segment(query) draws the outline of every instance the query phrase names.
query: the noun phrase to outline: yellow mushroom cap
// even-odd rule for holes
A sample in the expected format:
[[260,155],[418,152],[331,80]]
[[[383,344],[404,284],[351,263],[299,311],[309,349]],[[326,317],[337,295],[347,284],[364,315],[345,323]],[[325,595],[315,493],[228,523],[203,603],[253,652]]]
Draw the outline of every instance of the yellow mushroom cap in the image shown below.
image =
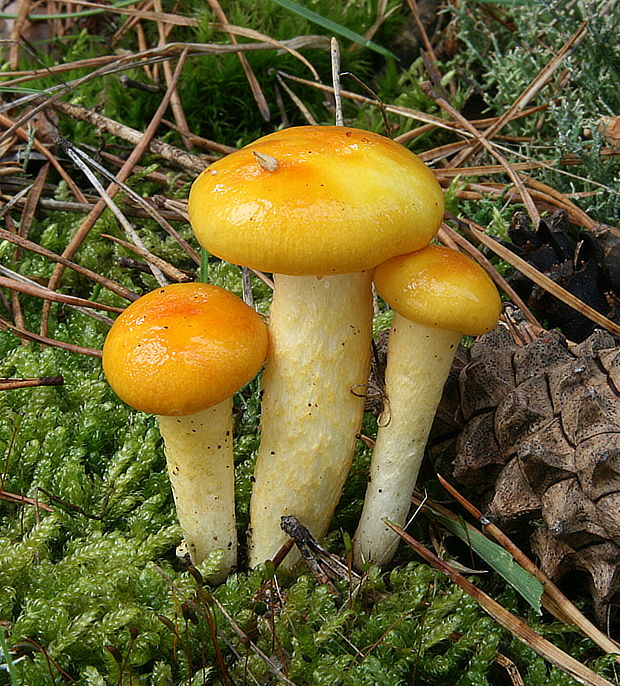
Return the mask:
[[458,251],[434,245],[430,245],[420,251],[392,258],[375,268],[374,279],[377,291],[392,308],[406,318],[420,324],[470,335],[479,335],[490,330],[496,325],[501,309],[501,301],[496,287],[483,269],[476,263]]
[[103,370],[112,388],[123,401],[138,410],[159,415],[180,416],[193,414],[222,402],[254,377],[262,365],[267,352],[268,340],[266,327],[260,316],[235,295],[215,286],[202,283],[181,283],[156,289],[131,304],[121,313],[108,333],[103,350]]
[[266,136],[214,163],[199,175],[191,189],[188,208],[191,224],[199,242],[209,252],[227,261],[265,271],[293,275],[322,275],[364,271],[393,256],[420,249],[433,238],[443,217],[444,207],[442,191],[432,172],[412,153],[398,143],[374,133],[340,126],[304,126],[285,129]]

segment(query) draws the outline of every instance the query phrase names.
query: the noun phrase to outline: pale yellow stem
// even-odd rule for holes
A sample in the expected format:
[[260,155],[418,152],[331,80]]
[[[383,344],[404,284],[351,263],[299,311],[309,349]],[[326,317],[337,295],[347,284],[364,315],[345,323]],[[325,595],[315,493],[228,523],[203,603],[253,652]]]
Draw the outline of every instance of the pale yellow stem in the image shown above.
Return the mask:
[[166,459],[178,517],[193,563],[200,563],[215,550],[222,550],[224,555],[221,569],[216,576],[221,580],[236,566],[237,544],[235,520],[234,471],[232,433],[232,399],[230,398],[200,413],[180,417],[158,416],[159,427],[164,441]]
[[[280,518],[285,515],[293,515],[320,540],[326,532],[350,468],[364,409],[363,396],[369,373],[372,312],[371,280],[368,272],[320,277],[296,277],[276,275],[274,295],[270,315],[270,349],[263,378],[262,430],[251,503],[249,565],[253,566],[272,558],[288,538],[280,529]],[[293,552],[287,556],[284,565],[290,568],[298,558]]]
[[395,313],[389,340],[385,376],[386,405],[379,421],[379,428],[371,462],[369,481],[363,510],[354,540],[354,562],[359,567],[369,561],[384,565],[392,558],[400,538],[380,520],[386,518],[400,526],[404,525],[430,430],[446,379],[449,373],[461,334],[414,323]]

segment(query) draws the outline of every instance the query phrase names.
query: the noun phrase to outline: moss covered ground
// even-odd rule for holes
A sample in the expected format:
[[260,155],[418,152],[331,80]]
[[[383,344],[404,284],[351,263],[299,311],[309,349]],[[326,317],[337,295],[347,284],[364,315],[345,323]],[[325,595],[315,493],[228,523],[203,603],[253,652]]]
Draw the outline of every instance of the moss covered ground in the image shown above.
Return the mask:
[[[336,595],[309,572],[286,578],[269,567],[236,573],[216,589],[203,583],[212,560],[193,570],[175,555],[181,537],[166,473],[162,445],[154,418],[130,410],[117,399],[105,381],[99,358],[25,340],[0,330],[0,379],[63,376],[63,385],[0,391],[0,684],[166,685],[171,684],[419,685],[492,686],[498,685],[559,686],[577,683],[498,626],[471,597],[404,547],[388,570],[370,569],[360,585],[344,578],[335,582]],[[598,223],[619,223],[618,156],[600,153],[610,146],[597,122],[620,113],[619,9],[603,2],[466,2],[447,2],[427,25],[437,51],[435,87],[444,87],[455,108],[476,119],[503,114],[585,21],[586,33],[534,104],[546,106],[541,113],[510,122],[503,132],[514,161],[547,160],[537,178],[573,200]],[[275,70],[306,79],[311,74],[295,56],[271,49],[246,53],[273,114],[269,123],[259,113],[236,54],[189,56],[177,87],[191,132],[233,148],[284,125],[307,123],[303,110],[290,100]],[[341,37],[342,68],[358,78],[342,77],[342,87],[369,98],[367,86],[385,103],[445,116],[421,84],[430,77],[414,40],[409,4],[360,0],[342,3],[313,0],[304,6],[361,35],[383,16],[371,40],[397,54],[397,60]],[[151,18],[127,29],[111,48],[112,37],[128,18],[110,12],[61,20],[64,34],[51,47],[43,41],[21,50],[19,68],[25,71],[127,51],[158,43],[158,23]],[[69,88],[63,98],[143,132],[153,115],[166,84],[156,92],[126,86],[120,74],[149,85],[149,72],[137,63],[129,70],[107,74]],[[498,578],[488,573],[471,577],[500,603],[526,619],[537,631],[613,683],[620,683],[614,662],[573,629],[545,615],[537,616]],[[157,286],[153,275],[126,259],[135,256],[100,235],[126,236],[112,214],[106,209],[82,245],[74,260],[140,295]],[[250,28],[281,42],[307,34],[332,35],[330,31],[271,0],[230,0],[221,3],[230,24]],[[235,397],[238,523],[243,546],[259,421],[259,383],[254,380]],[[501,192],[473,198],[465,189],[480,178],[459,174],[446,186],[449,208],[502,235],[517,205],[508,200],[509,182]],[[369,448],[362,442],[325,545],[336,555],[346,558],[348,538],[354,531],[366,483]],[[192,176],[147,153],[127,183],[142,196],[184,200]],[[109,324],[57,302],[50,307],[48,338],[100,351]],[[215,25],[214,2],[165,4],[159,9],[192,21],[174,25],[167,42],[229,43]],[[69,243],[85,214],[41,207],[32,218],[27,238],[59,255]],[[53,125],[62,136],[93,155],[130,153],[126,142],[83,121],[61,114]],[[147,249],[195,277],[199,267],[152,219],[132,218]],[[43,285],[53,274],[54,262],[28,251],[16,256],[14,244],[0,240],[0,264]],[[120,307],[127,305],[121,297],[68,269],[57,291]],[[0,168],[18,168],[0,179],[17,178],[31,184],[43,164],[31,148],[37,130],[19,145],[28,159],[15,160],[7,147]],[[346,124],[385,133],[383,108],[344,98]],[[318,123],[333,123],[333,112],[323,91],[286,81]],[[237,268],[211,259],[208,279],[241,295],[241,275]],[[453,141],[453,130],[427,129],[406,144],[420,154]],[[47,98],[56,87],[90,71],[86,68],[62,75],[46,74],[25,84]],[[23,294],[20,301],[24,330],[38,332],[42,315],[41,299]],[[63,203],[73,199],[66,183],[50,173],[42,196]],[[421,516],[410,527],[417,538],[442,547],[435,523]],[[304,51],[325,83],[331,83],[329,52],[315,49]],[[421,124],[413,118],[388,112],[390,134],[402,136]],[[251,285],[259,310],[268,311],[270,288],[254,277]],[[11,289],[4,288],[0,302],[1,321],[14,322]],[[184,147],[180,133],[162,123],[157,136],[175,146]],[[24,96],[23,89],[8,85],[0,92],[6,104]],[[189,225],[177,218],[173,226],[197,250]],[[21,222],[14,206],[4,216],[9,231]],[[93,193],[77,168],[70,172],[84,192]],[[363,432],[371,437],[377,426],[369,412]],[[485,567],[465,553],[459,562],[466,567]],[[383,309],[375,323],[377,333],[390,317]],[[7,48],[2,72],[11,72]],[[568,155],[577,162],[564,167],[559,162]],[[16,192],[5,187],[2,203]],[[6,108],[14,118],[24,110]]]

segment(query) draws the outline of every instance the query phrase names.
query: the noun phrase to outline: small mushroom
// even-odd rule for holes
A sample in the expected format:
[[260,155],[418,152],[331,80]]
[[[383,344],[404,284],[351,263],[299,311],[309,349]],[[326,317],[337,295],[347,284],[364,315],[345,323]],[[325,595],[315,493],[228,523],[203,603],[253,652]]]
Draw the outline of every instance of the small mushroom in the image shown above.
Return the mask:
[[[363,398],[350,391],[367,383],[369,369],[372,305],[370,270],[381,261],[425,246],[435,234],[443,215],[443,194],[431,171],[411,152],[393,141],[370,132],[339,126],[292,127],[269,135],[212,164],[192,185],[188,208],[193,230],[204,249],[227,261],[274,274],[275,289],[270,314],[270,349],[263,378],[262,430],[251,503],[249,563],[251,567],[273,557],[288,537],[280,529],[280,516],[293,515],[319,540],[327,529],[349,471],[363,412]],[[290,553],[283,566],[292,567],[296,557]]]
[[462,334],[479,335],[492,329],[498,321],[501,305],[499,295],[491,280],[479,265],[457,251],[430,244],[420,251],[390,259],[376,268],[374,278],[378,293],[395,311],[388,344],[385,378],[386,403],[381,417],[370,468],[370,476],[359,526],[354,538],[354,561],[359,568],[369,561],[384,565],[393,557],[399,538],[381,519],[387,519],[402,526],[410,509],[411,499],[433,419]]
[[179,520],[193,563],[199,563],[215,550],[224,550],[222,567],[212,581],[223,579],[236,566],[237,544],[235,520],[234,471],[232,440],[232,395],[256,375],[265,360],[268,344],[267,329],[259,315],[234,295],[218,287],[201,283],[181,283],[160,288],[136,300],[117,318],[106,339],[103,351],[104,372],[112,388],[123,401],[138,410],[156,415],[164,443],[167,465]]

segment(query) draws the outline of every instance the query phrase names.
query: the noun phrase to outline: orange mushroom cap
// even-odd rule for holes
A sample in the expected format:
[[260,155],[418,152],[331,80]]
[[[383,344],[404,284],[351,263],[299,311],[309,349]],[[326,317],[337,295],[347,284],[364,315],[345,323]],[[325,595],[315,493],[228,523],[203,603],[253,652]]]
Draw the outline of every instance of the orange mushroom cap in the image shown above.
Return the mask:
[[214,406],[233,394],[257,374],[266,356],[268,344],[267,329],[260,316],[236,296],[221,288],[203,283],[181,283],[156,289],[131,304],[117,319],[108,334],[103,349],[103,369],[109,383],[120,398],[135,409],[152,414],[175,416],[189,415]]
[[304,126],[285,129],[266,136],[214,163],[199,175],[191,189],[188,208],[191,224],[198,240],[206,250],[227,261],[265,271],[293,275],[323,275],[364,271],[393,256],[420,249],[433,238],[443,217],[444,207],[442,191],[432,172],[411,152],[396,142],[371,132],[340,126]]
[[475,262],[458,251],[435,245],[430,245],[425,248],[411,254],[394,257],[376,267],[374,274],[374,280],[377,291],[392,308],[406,318],[420,324],[470,335],[479,335],[490,330],[496,325],[501,309],[501,301],[497,289],[485,271]]

